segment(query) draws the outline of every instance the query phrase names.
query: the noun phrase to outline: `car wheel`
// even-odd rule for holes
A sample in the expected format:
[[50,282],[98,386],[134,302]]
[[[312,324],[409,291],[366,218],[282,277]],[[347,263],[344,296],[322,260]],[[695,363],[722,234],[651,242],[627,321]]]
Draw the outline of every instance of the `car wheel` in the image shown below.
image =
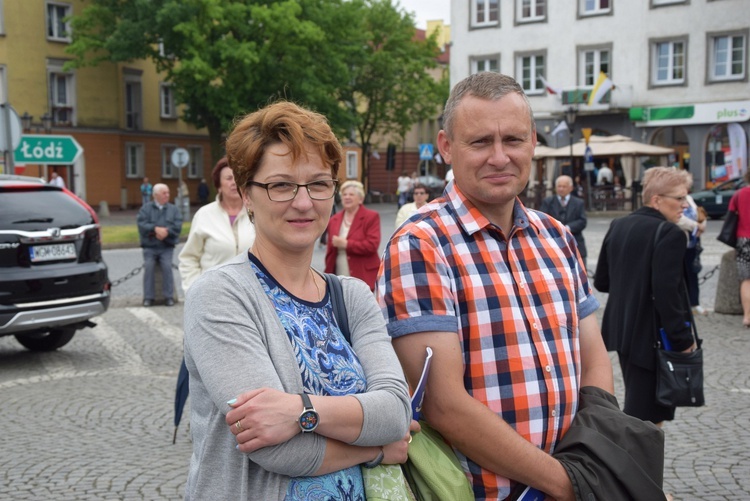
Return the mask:
[[34,351],[53,351],[67,344],[74,336],[76,329],[53,329],[45,333],[41,333],[18,335],[15,336],[18,342],[28,349]]

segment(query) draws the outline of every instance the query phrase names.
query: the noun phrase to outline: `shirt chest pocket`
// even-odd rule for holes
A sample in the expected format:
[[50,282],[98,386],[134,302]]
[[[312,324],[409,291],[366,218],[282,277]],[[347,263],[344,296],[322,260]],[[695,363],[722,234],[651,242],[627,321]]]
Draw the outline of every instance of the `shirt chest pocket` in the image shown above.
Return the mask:
[[529,272],[530,283],[527,284],[529,292],[529,301],[533,306],[536,317],[543,325],[555,328],[563,327],[573,331],[574,320],[577,304],[575,283],[571,274],[554,269],[540,269]]

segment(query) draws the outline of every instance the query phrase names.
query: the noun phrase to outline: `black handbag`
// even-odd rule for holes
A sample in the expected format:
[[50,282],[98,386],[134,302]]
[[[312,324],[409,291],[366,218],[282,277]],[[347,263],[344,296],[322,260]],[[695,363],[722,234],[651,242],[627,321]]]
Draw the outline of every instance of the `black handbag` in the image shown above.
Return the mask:
[[738,213],[735,211],[729,210],[726,215],[721,229],[717,237],[717,240],[731,247],[736,247],[737,239]]
[[[696,407],[703,406],[705,402],[703,387],[704,380],[703,373],[703,361],[702,340],[698,336],[691,308],[688,303],[687,308],[694,340],[697,346],[695,351],[687,353],[672,351],[663,346],[659,333],[654,333],[656,340],[657,366],[656,403],[669,407]],[[665,222],[661,222],[655,234],[655,246],[659,238]],[[660,325],[656,320],[657,314],[654,308],[655,325]]]
[[661,405],[671,407],[696,407],[703,406],[705,402],[703,387],[703,352],[701,346],[702,340],[696,338],[698,347],[694,352],[685,353],[666,350],[661,348],[657,350],[657,371],[656,402]]

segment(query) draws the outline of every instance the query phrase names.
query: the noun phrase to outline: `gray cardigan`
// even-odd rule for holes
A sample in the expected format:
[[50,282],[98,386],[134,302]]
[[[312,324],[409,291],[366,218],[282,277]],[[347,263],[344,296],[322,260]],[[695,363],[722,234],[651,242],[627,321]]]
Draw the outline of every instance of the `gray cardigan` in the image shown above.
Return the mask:
[[[236,450],[236,441],[225,422],[225,415],[230,409],[226,402],[245,391],[268,386],[294,395],[303,391],[303,384],[290,342],[269,299],[251,268],[247,255],[243,254],[202,274],[186,293],[184,328],[185,332],[185,361],[190,374],[192,455],[185,495],[186,500],[284,499],[289,477],[312,475],[323,463],[327,438],[315,433],[297,435],[287,442],[246,454]],[[366,446],[383,445],[397,440],[406,434],[411,414],[407,384],[387,333],[384,320],[369,287],[362,281],[348,277],[341,277],[353,345],[367,378],[367,393],[352,395],[359,400],[364,414],[363,431],[353,445]]]

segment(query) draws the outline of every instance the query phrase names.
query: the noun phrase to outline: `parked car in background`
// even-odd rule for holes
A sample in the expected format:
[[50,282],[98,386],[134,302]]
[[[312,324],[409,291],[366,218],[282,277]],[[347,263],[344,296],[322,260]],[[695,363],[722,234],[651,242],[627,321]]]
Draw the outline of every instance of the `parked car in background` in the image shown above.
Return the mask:
[[38,178],[0,174],[0,336],[13,335],[26,348],[36,351],[50,351],[60,348],[70,341],[78,329],[96,326],[90,319],[105,312],[110,303],[110,285],[107,267],[102,258],[100,228],[97,216],[90,206],[67,189],[47,184]]
[[745,186],[744,178],[735,178],[722,183],[709,190],[696,192],[691,194],[697,205],[703,207],[710,218],[722,218],[728,210],[729,202],[736,191]]

